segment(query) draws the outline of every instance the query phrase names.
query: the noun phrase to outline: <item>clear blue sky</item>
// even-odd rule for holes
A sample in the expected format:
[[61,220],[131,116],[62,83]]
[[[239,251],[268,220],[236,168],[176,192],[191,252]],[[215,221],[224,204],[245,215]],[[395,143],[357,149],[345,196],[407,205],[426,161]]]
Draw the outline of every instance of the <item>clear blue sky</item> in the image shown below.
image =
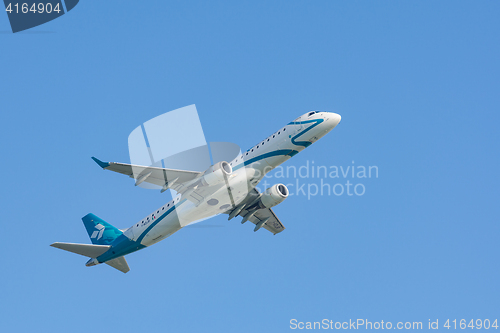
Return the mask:
[[[373,321],[422,321],[425,328],[429,319],[500,319],[499,212],[500,2],[493,1],[112,1],[82,1],[67,15],[24,33],[12,34],[6,14],[0,14],[0,102],[2,174],[2,263],[0,307],[0,330],[8,332],[287,332],[292,318],[302,321],[365,319]],[[127,135],[140,124],[164,112],[195,103],[208,141],[232,141],[246,149],[309,109],[341,113],[343,121],[331,133],[285,164],[299,167],[309,161],[324,166],[377,165],[380,176],[369,179],[327,179],[328,183],[363,182],[367,192],[362,196],[292,196],[274,210],[288,229],[276,236],[219,216],[205,222],[208,228],[187,228],[155,246],[127,257],[131,271],[125,275],[107,266],[85,267],[85,258],[49,247],[53,241],[89,243],[81,218],[90,211],[121,229],[129,226],[168,200],[165,194],[135,187],[129,178],[101,170],[89,157],[128,162]]]

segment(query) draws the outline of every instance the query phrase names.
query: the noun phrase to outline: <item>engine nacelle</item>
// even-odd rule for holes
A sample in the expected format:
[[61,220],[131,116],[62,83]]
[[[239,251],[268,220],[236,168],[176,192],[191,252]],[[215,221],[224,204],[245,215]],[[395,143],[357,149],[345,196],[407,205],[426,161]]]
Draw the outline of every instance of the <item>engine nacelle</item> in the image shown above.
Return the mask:
[[258,205],[261,209],[274,207],[284,201],[289,195],[289,191],[287,187],[283,184],[276,184],[266,190],[262,195],[259,201]]
[[229,176],[232,172],[232,168],[230,164],[226,161],[222,161],[215,164],[206,170],[201,180],[204,185],[208,185],[210,186],[215,185],[223,181],[225,177]]

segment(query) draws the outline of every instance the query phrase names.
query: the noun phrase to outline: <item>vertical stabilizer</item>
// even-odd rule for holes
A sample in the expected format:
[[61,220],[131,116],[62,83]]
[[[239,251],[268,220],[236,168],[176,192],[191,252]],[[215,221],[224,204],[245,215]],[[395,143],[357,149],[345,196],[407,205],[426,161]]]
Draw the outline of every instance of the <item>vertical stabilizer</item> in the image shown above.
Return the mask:
[[90,213],[83,217],[82,220],[84,224],[92,243],[99,245],[110,245],[118,236],[122,235],[122,231],[121,231],[110,224],[101,219],[95,215]]

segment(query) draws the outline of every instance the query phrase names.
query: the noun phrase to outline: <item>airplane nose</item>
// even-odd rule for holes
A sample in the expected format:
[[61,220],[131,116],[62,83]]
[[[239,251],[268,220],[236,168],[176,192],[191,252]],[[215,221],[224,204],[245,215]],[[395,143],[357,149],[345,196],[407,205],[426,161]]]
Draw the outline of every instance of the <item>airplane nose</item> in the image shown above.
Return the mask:
[[339,114],[333,113],[329,113],[327,122],[331,127],[331,129],[335,128],[340,122],[341,121],[341,117]]

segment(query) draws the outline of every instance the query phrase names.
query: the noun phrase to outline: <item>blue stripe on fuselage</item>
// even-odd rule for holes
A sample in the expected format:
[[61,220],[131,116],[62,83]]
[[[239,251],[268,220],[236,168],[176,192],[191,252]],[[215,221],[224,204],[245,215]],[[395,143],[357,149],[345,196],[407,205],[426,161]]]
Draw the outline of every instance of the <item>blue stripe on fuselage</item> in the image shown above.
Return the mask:
[[102,263],[111,260],[131,253],[146,247],[146,246],[141,244],[141,242],[144,238],[149,232],[149,231],[178,207],[182,204],[188,200],[184,199],[177,204],[173,206],[149,225],[147,229],[138,237],[136,241],[130,239],[122,234],[111,244],[111,248],[106,252],[97,258],[98,261]]
[[[270,157],[282,155],[288,155],[292,157],[300,152],[292,149],[281,149],[275,151],[269,152],[252,158],[248,160],[246,160],[234,167],[233,166],[233,171],[253,163],[260,160]],[[307,147],[313,143],[306,141],[296,141],[297,138],[318,125],[324,121],[323,119],[315,119],[311,120],[297,122],[291,122],[287,125],[296,125],[313,123],[313,124],[297,134],[291,139],[291,142],[296,145],[299,146]]]
[[313,119],[315,120],[311,120],[299,122],[292,122],[287,125],[297,125],[310,123],[314,123],[314,124],[308,127],[293,137],[292,136],[291,142],[296,145],[307,147],[311,145],[312,143],[308,141],[296,141],[297,138],[318,125],[324,121],[323,119]]
[[283,150],[278,150],[266,153],[252,158],[241,163],[234,167],[233,166],[233,171],[234,171],[240,168],[244,165],[246,166],[260,160],[270,157],[282,155],[286,155],[293,156],[298,153],[298,151],[290,149],[281,149]]

